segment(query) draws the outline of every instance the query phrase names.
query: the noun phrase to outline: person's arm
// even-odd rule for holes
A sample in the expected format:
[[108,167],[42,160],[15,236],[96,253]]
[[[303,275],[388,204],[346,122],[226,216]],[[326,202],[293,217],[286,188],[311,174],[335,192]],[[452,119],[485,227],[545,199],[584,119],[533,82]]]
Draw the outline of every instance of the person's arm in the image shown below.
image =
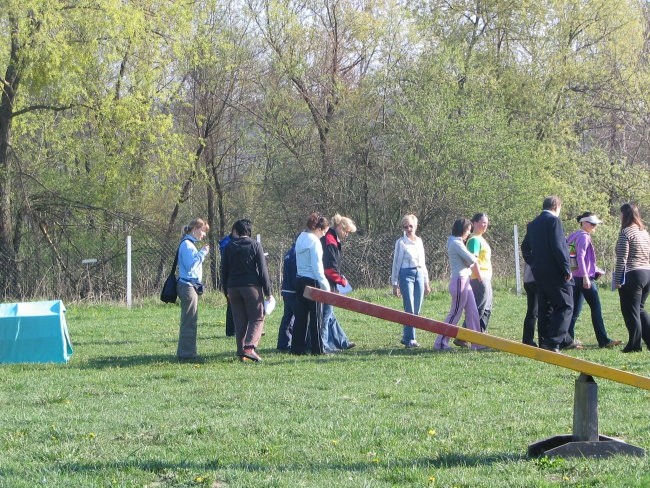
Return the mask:
[[256,249],[255,258],[257,263],[257,267],[263,291],[265,297],[269,298],[272,294],[271,289],[271,282],[269,277],[268,270],[262,244],[254,240]]
[[426,266],[426,260],[424,247],[422,239],[418,237],[418,250],[420,254],[420,261],[422,264],[423,277],[425,286],[425,294],[428,295],[431,290],[429,281],[429,277],[428,270]]
[[577,236],[574,242],[576,254],[577,271],[583,276],[583,288],[587,289],[591,288],[591,284],[588,271],[587,270],[585,258],[590,241],[588,235],[581,234]]
[[533,259],[532,249],[529,238],[528,227],[527,232],[522,242],[521,247],[522,256],[524,260],[528,265],[532,265]]
[[464,244],[460,244],[458,247],[458,252],[462,260],[468,268],[472,271],[474,279],[482,281],[482,277],[481,273],[476,256],[468,251]]
[[553,252],[556,263],[565,279],[568,282],[571,278],[571,271],[569,261],[568,245],[565,238],[563,228],[559,218],[555,218],[550,220],[551,230],[555,244],[553,247]]
[[228,296],[228,292],[227,288],[230,270],[229,262],[229,258],[228,247],[226,246],[223,251],[222,255],[221,264],[221,272],[222,290],[227,299]]
[[325,275],[329,281],[345,286],[347,285],[347,280],[340,274],[338,269],[334,266],[337,261],[337,257],[340,251],[335,236],[328,232],[321,240],[323,247],[323,266]]
[[319,282],[320,287],[326,291],[330,291],[329,283],[325,275],[322,260],[322,246],[319,240],[315,236],[310,252],[311,267],[315,275],[315,279]]
[[629,253],[629,242],[625,233],[621,231],[618,238],[615,249],[616,261],[615,269],[613,275],[613,284],[616,288],[620,288],[624,275],[626,269],[626,265]]
[[401,239],[398,239],[395,244],[392,267],[391,276],[391,282],[393,289],[393,294],[398,297],[400,296],[399,283],[399,272],[403,258],[403,247],[401,244]]

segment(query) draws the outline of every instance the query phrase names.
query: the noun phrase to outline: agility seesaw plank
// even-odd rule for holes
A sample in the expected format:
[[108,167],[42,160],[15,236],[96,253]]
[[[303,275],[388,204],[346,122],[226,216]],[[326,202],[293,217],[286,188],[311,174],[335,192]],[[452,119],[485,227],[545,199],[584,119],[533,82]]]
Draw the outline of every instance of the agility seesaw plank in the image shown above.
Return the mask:
[[588,375],[603,378],[644,389],[650,390],[650,378],[558,353],[553,352],[495,336],[470,330],[386,307],[311,287],[306,287],[303,295],[313,300],[399,324],[404,324],[464,341],[485,346],[513,354],[569,369]]

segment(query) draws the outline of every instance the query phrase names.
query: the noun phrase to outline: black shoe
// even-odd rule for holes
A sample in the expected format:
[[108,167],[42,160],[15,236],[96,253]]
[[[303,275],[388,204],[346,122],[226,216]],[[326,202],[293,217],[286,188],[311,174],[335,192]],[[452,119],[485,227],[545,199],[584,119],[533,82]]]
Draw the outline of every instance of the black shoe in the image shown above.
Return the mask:
[[641,352],[642,352],[642,348],[630,348],[626,347],[621,350],[622,353]]
[[555,346],[549,346],[545,344],[541,344],[539,347],[546,350],[557,353],[560,353],[560,348]]
[[348,345],[343,349],[347,350],[351,349],[357,346],[355,342],[348,342]]

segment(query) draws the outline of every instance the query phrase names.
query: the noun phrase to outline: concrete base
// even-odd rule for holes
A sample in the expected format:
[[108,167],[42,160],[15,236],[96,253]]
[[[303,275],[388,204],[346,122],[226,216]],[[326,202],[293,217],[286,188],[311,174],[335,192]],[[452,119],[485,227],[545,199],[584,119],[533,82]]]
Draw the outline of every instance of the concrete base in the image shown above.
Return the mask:
[[601,435],[597,441],[574,441],[573,435],[560,435],[548,438],[529,445],[528,450],[528,456],[533,457],[583,457],[602,458],[617,455],[626,455],[640,457],[645,457],[645,450],[641,448],[628,444],[619,439]]
[[581,373],[575,382],[573,435],[558,435],[531,444],[528,448],[528,455],[532,457],[548,456],[567,457],[608,457],[616,455],[627,455],[641,457],[645,456],[645,451],[638,447],[630,445],[619,439],[613,438],[598,434],[598,410],[597,385],[592,377]]

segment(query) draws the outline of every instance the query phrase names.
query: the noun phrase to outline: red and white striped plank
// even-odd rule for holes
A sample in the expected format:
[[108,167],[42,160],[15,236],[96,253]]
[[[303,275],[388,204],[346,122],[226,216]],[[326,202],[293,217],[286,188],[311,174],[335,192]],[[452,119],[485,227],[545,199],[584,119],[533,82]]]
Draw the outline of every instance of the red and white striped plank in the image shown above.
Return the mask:
[[414,327],[483,346],[580,372],[592,376],[603,378],[644,389],[650,390],[650,378],[606,366],[570,356],[526,345],[521,343],[487,334],[477,332],[438,321],[356,299],[340,294],[334,293],[311,287],[305,287],[305,296],[313,300],[399,324],[406,324]]

